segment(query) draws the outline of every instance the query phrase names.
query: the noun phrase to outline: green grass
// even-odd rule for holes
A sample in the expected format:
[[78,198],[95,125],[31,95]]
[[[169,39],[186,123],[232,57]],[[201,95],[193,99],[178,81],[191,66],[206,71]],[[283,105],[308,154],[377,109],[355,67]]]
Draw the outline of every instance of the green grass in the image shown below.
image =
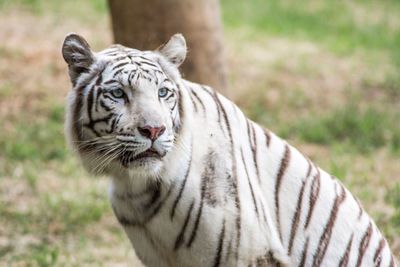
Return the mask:
[[18,255],[13,256],[8,262],[7,266],[13,266],[13,263],[18,262],[24,262],[28,264],[27,266],[32,266],[45,267],[56,266],[57,260],[59,256],[61,248],[56,247],[51,244],[41,244],[39,245],[34,245],[29,247],[29,251],[25,253]]
[[395,233],[393,234],[398,236],[398,233],[400,233],[400,182],[398,182],[393,188],[389,190],[386,196],[386,201],[390,203],[394,209],[394,214],[390,220],[391,226],[392,224],[392,229],[390,229],[390,231]]
[[[89,5],[90,10],[96,12],[103,13],[107,12],[107,0],[88,0],[84,1],[74,0],[54,0],[50,1],[44,0],[0,0],[0,8],[13,8],[18,7],[25,8],[29,10],[38,14],[42,14],[52,12],[56,12],[65,13],[73,9],[76,11],[83,5]],[[75,16],[80,14],[81,13],[75,14]]]
[[[10,243],[0,244],[0,265],[5,264],[3,259],[8,261],[11,266],[19,262],[27,263],[31,266],[60,266],[59,261],[64,262],[74,250],[84,249],[88,239],[93,239],[93,243],[100,237],[99,243],[104,244],[100,234],[87,234],[91,232],[98,233],[95,229],[105,216],[110,217],[111,211],[107,199],[104,185],[99,185],[82,175],[74,177],[57,177],[57,174],[52,177],[42,177],[46,173],[41,169],[37,169],[35,173],[39,176],[37,183],[41,183],[40,189],[29,190],[28,186],[17,198],[0,202],[0,223],[3,233],[2,238],[10,241]],[[17,178],[12,178],[14,183],[20,188],[26,182],[24,176]],[[101,231],[118,236],[120,235],[105,225],[100,226]],[[58,186],[46,188],[45,182]],[[28,240],[26,244],[19,242],[25,239]],[[65,179],[73,180],[67,183]],[[4,198],[7,192],[2,192]],[[64,259],[59,259],[60,253]],[[22,207],[27,206],[28,210]]]
[[60,252],[60,249],[56,247],[49,245],[45,245],[41,245],[33,246],[31,249],[30,253],[31,253],[30,257],[37,265],[42,267],[49,266],[55,266],[58,257]]
[[[400,64],[400,51],[398,47],[400,43],[400,28],[389,27],[389,19],[397,16],[400,12],[400,3],[394,0],[386,1],[380,5],[387,14],[373,23],[360,23],[356,21],[352,6],[342,0],[336,1],[319,1],[311,0],[301,1],[289,0],[285,1],[275,0],[268,1],[260,0],[245,1],[241,0],[222,0],[222,8],[225,25],[230,29],[246,26],[254,31],[256,35],[264,34],[314,41],[325,45],[335,51],[341,53],[348,53],[361,48],[389,52],[396,62]],[[355,4],[367,9],[367,13],[372,17],[376,3],[372,1],[355,1]]]
[[366,110],[362,110],[356,107],[355,104],[350,104],[321,116],[317,115],[311,116],[296,123],[292,126],[286,127],[280,133],[286,137],[296,137],[304,141],[319,144],[326,145],[343,144],[352,148],[361,153],[373,151],[386,145],[395,152],[399,152],[399,147],[398,143],[400,130],[400,126],[398,123],[398,117],[394,116],[390,113],[370,107]]
[[[315,112],[311,110],[304,115],[293,116],[297,109],[302,108],[304,100],[302,93],[293,90],[293,93],[289,93],[283,104],[275,106],[267,106],[263,98],[262,93],[255,93],[244,102],[246,113],[251,119],[269,127],[278,133],[282,137],[288,139],[300,140],[301,142],[312,143],[331,147],[332,150],[336,148],[344,148],[346,152],[364,153],[373,152],[378,149],[386,147],[396,155],[400,154],[400,127],[399,118],[400,114],[396,107],[396,102],[392,104],[387,103],[387,106],[382,106],[381,103],[371,103],[366,106],[365,101],[359,96],[352,96],[348,103],[334,109],[322,110]],[[362,108],[358,105],[361,103],[365,106]]]
[[400,232],[400,183],[398,183],[395,187],[390,190],[387,195],[388,201],[392,204],[395,209],[395,213],[393,217],[392,218],[392,222],[396,228],[397,227]]
[[83,1],[75,0],[49,0],[51,1],[43,0],[0,0],[0,10],[7,12],[7,10],[12,10],[18,8],[39,16],[42,16],[51,14],[55,23],[62,23],[62,20],[71,17],[78,17],[83,23],[96,22],[106,14],[108,9],[106,0],[87,0]]
[[32,121],[28,121],[23,118],[17,118],[13,128],[8,130],[3,130],[0,136],[0,151],[2,151],[3,156],[11,160],[19,161],[28,160],[42,161],[57,160],[64,160],[67,153],[64,140],[63,126],[64,108],[60,105],[49,110],[48,118],[44,120]]
[[94,222],[99,221],[104,213],[108,208],[108,203],[103,192],[78,192],[85,195],[69,195],[59,191],[60,195],[51,193],[47,193],[43,194],[35,193],[31,196],[38,199],[38,205],[34,210],[22,211],[16,210],[8,204],[4,203],[0,204],[0,209],[2,216],[0,222],[4,222],[15,224],[15,231],[22,233],[41,233],[42,235],[51,234],[62,235],[78,231]]

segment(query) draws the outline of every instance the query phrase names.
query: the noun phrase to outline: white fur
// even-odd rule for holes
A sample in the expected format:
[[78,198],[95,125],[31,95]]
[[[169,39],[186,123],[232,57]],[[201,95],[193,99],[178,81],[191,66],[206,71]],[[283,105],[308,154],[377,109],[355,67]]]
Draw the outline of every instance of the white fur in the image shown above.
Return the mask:
[[[276,209],[276,196],[277,176],[282,166],[286,142],[271,133],[267,133],[257,124],[250,122],[256,138],[249,141],[246,117],[234,104],[220,95],[214,93],[212,89],[182,80],[175,66],[181,64],[186,54],[186,46],[182,35],[176,35],[157,52],[141,52],[154,60],[179,88],[183,113],[174,145],[167,149],[167,155],[160,161],[142,167],[123,168],[116,162],[111,162],[102,170],[111,176],[110,200],[117,217],[140,223],[137,225],[125,225],[124,229],[141,260],[148,266],[215,266],[220,237],[224,236],[219,266],[245,266],[253,264],[268,252],[282,266],[299,266],[307,239],[308,241],[305,265],[311,267],[336,197],[343,192],[340,183],[318,168],[313,166],[307,178],[309,161],[295,149],[288,145],[290,160],[281,179],[279,198],[279,213]],[[326,252],[320,266],[337,266],[344,253],[349,237],[353,233],[353,239],[348,266],[356,266],[360,242],[371,220],[365,212],[359,217],[359,206],[349,192],[345,191],[345,198],[339,209]],[[126,110],[134,115],[152,117],[156,121],[169,121],[164,112],[150,97],[138,98],[140,109]],[[72,109],[76,100],[76,87],[70,94],[67,109],[66,132],[72,146],[76,149],[76,137],[72,129],[73,122]],[[320,192],[308,227],[304,226],[309,209],[312,179],[320,171]],[[305,185],[298,228],[293,243],[292,254],[287,253],[291,234],[294,215],[303,181]],[[381,236],[374,223],[371,238],[361,266],[373,266],[373,256]],[[150,220],[146,219],[155,206],[146,207],[154,193],[144,193],[157,183],[161,191],[160,202],[162,206]],[[212,200],[201,198],[207,165],[214,167],[211,184],[208,189],[212,191]],[[95,69],[108,60],[107,52],[130,50],[123,47],[113,47],[96,55]],[[202,203],[202,211],[196,237],[190,247],[188,245],[196,223],[196,216]],[[171,211],[182,186],[189,163],[190,171],[173,217]],[[382,251],[382,266],[390,266],[390,250],[387,245]],[[89,170],[93,169],[91,154],[80,153],[80,157]],[[237,183],[239,204],[239,209],[230,185],[228,175]],[[176,242],[188,216],[186,229],[183,233],[183,243]],[[240,212],[240,240],[237,240],[237,224],[238,212]],[[87,80],[90,73],[79,77],[77,87]],[[147,87],[146,92],[153,90],[152,84],[139,83],[137,87]],[[256,147],[256,160],[258,167],[254,164],[252,146]],[[257,212],[254,207],[253,193],[256,200]],[[213,158],[211,163],[206,163],[211,154]],[[224,123],[225,112],[229,123]],[[129,121],[138,117],[126,117]],[[145,107],[152,108],[150,114]],[[237,243],[239,251],[235,251]],[[172,58],[178,59],[171,63]]]

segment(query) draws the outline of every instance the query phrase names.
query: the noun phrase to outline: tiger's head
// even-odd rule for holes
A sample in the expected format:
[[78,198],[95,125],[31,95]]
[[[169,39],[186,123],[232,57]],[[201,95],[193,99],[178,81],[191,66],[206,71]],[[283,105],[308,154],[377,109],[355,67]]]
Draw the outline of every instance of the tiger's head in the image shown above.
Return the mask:
[[96,174],[112,174],[118,171],[123,172],[129,171],[148,176],[157,176],[164,163],[164,159],[174,146],[174,142],[179,132],[181,123],[180,104],[181,99],[179,66],[184,60],[186,56],[186,42],[182,35],[178,34],[172,36],[170,40],[155,51],[141,51],[118,45],[113,46],[100,52],[93,52],[85,39],[76,34],[69,34],[65,39],[62,48],[62,55],[68,66],[70,79],[73,87],[69,94],[68,99],[66,122],[66,133],[69,143],[78,153],[89,172]]

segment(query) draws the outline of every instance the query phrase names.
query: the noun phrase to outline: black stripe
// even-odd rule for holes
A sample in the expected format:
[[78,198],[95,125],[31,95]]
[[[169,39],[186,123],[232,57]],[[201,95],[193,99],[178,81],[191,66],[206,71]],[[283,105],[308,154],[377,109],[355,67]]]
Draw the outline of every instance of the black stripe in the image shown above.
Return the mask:
[[128,58],[129,60],[129,55],[128,57],[125,53],[125,55],[122,55],[118,57],[112,59],[112,62],[115,63],[122,60],[126,60]]
[[115,72],[114,72],[113,76],[115,77],[119,75],[119,74],[123,72],[123,68],[120,69]]
[[96,93],[95,96],[95,111],[98,112],[99,100],[100,96],[102,95],[102,91],[103,91],[101,87],[98,87],[95,93]]
[[281,161],[279,170],[277,175],[275,189],[275,207],[276,217],[279,235],[282,240],[281,226],[280,221],[280,192],[280,188],[282,183],[282,179],[286,171],[289,164],[290,158],[291,160],[291,155],[289,146],[285,143],[285,149],[283,157]]
[[222,229],[219,235],[219,239],[218,244],[216,256],[215,255],[213,267],[216,267],[220,266],[221,262],[221,258],[223,247],[224,240],[225,236],[225,219],[223,220]]
[[[179,90],[177,91],[177,95],[178,101],[177,99],[178,105],[178,112],[180,120],[181,121],[183,121],[184,115],[185,115],[184,110],[183,104],[182,97],[180,90],[182,90],[178,83],[178,85],[177,85]],[[180,129],[181,129],[181,125],[180,124],[176,125],[174,122],[174,128],[177,133],[179,133]],[[175,123],[175,118],[174,121]]]
[[121,53],[120,52],[119,50],[112,49],[114,50],[103,52],[101,53],[105,53],[104,54],[112,57],[115,56],[116,56]]
[[261,209],[263,214],[264,222],[267,223],[268,223],[267,216],[266,217],[264,202],[263,204],[262,197],[260,201]]
[[[172,92],[165,100],[165,101],[169,101],[169,99],[172,99],[170,98],[175,97],[175,94]],[[160,98],[159,97],[159,99],[160,99]]]
[[[221,128],[222,128],[221,121],[221,110],[220,110],[221,108],[217,100],[216,95],[215,93],[212,93],[207,90],[208,89],[203,86],[200,87],[206,92],[206,93],[210,95],[210,96],[214,101],[216,105],[216,107],[218,118],[218,123],[219,123]],[[224,130],[223,131],[224,133]]]
[[252,157],[257,179],[259,183],[261,182],[260,179],[258,166],[257,157],[257,147],[256,138],[255,129],[252,123],[247,119],[246,120],[247,131],[249,146],[252,152]]
[[373,258],[375,266],[378,267],[381,265],[382,257],[381,253],[386,244],[385,240],[381,236],[381,238]]
[[200,204],[197,215],[196,214],[196,219],[188,242],[186,246],[186,247],[190,248],[193,243],[197,235],[197,231],[199,226],[199,224],[203,209],[204,198],[203,195],[200,201]]
[[136,70],[131,70],[129,74],[127,79],[130,86],[133,86],[133,83],[139,79],[140,73]]
[[124,66],[130,63],[128,62],[122,62],[120,63],[119,63],[116,65],[112,67],[111,71],[113,71],[120,67]]
[[98,77],[96,81],[96,86],[98,86],[102,83],[103,79],[102,75],[104,71],[105,68],[104,68],[99,72]]
[[127,227],[134,227],[139,225],[137,223],[130,220],[123,216],[119,215],[118,215],[115,213],[116,216],[118,221],[122,226]]
[[359,249],[359,253],[356,266],[358,267],[361,266],[364,255],[369,245],[372,235],[372,224],[370,221],[368,227],[363,236],[360,242]]
[[117,215],[114,205],[113,208],[114,212],[119,221],[121,225],[129,227],[136,226],[144,226],[157,215],[164,205],[171,194],[175,184],[171,185],[165,195],[161,199],[162,193],[162,188],[160,182],[155,185],[150,187],[143,192],[134,195],[130,194],[124,196],[116,195],[121,201],[131,201],[135,198],[146,196],[148,194],[153,193],[148,203],[146,203],[142,206],[143,212],[144,217],[139,221],[130,220],[124,216]]
[[201,182],[202,184],[201,189],[201,193],[205,200],[207,204],[212,206],[215,207],[220,201],[216,192],[216,181],[219,177],[216,176],[216,167],[217,157],[215,153],[216,152],[211,151],[210,150],[206,156],[205,161],[204,168],[201,175]]
[[226,111],[219,99],[218,96],[214,90],[214,94],[216,98],[216,100],[221,109],[223,116],[228,132],[229,137],[230,139],[231,149],[230,149],[232,164],[232,173],[233,185],[232,183],[235,193],[235,201],[237,210],[236,225],[236,238],[237,238],[235,255],[237,261],[239,257],[239,251],[241,235],[241,207],[239,195],[238,180],[236,161],[233,138],[230,125]]
[[339,265],[339,267],[347,267],[349,261],[351,248],[354,235],[355,234],[352,234],[349,241],[344,254],[341,258]]
[[110,119],[111,119],[117,114],[113,113],[110,113],[104,117],[92,120],[84,126],[90,127],[94,127],[95,124],[103,122],[106,123],[108,123]]
[[176,100],[171,108],[171,112],[175,109],[178,104],[178,100],[177,102]]
[[193,154],[193,145],[191,144],[190,154],[190,158],[188,162],[188,166],[186,170],[184,178],[182,183],[178,194],[174,202],[173,203],[170,213],[170,219],[172,220],[174,216],[177,205],[181,198],[185,187],[186,185],[187,180],[189,176],[191,165]]
[[206,114],[206,109],[204,104],[201,99],[193,89],[191,91],[194,96],[199,102],[202,107],[204,114]]
[[300,262],[299,267],[304,267],[307,259],[307,255],[309,243],[309,238],[308,236],[304,245],[302,254]]
[[264,132],[266,139],[266,144],[268,148],[270,145],[271,140],[271,136],[270,132],[266,129],[265,128]]
[[153,61],[152,61],[148,58],[146,58],[142,56],[134,56],[139,58],[143,60],[139,61],[133,61],[136,63],[140,63],[140,64],[144,63],[157,69],[161,68],[159,66],[154,64]]
[[161,82],[163,83],[167,83],[165,82],[173,84],[173,82],[168,78],[164,78],[165,79]]
[[306,221],[304,227],[304,229],[307,229],[314,211],[315,204],[318,198],[320,189],[320,171],[317,167],[317,172],[313,179],[311,186],[309,198],[309,208],[308,213],[306,217]]
[[177,237],[175,242],[174,249],[175,250],[176,250],[183,244],[184,240],[184,234],[190,218],[193,208],[194,204],[194,200],[193,200],[187,212],[187,214],[183,225],[180,232]]
[[87,110],[88,116],[90,121],[92,121],[92,111],[94,95],[94,90],[95,86],[92,86],[89,90],[87,98]]
[[325,226],[323,233],[320,238],[316,253],[315,253],[312,266],[315,267],[321,266],[323,260],[327,249],[329,245],[330,240],[336,220],[339,209],[339,208],[344,201],[346,196],[344,188],[341,188],[341,192],[340,196],[337,192],[330,214],[329,218]]
[[119,85],[120,84],[118,80],[110,79],[112,80],[109,80],[103,83],[103,85],[109,85],[115,83],[117,83]]
[[248,183],[250,190],[253,201],[254,206],[257,217],[259,217],[259,214],[256,199],[254,194],[253,187],[251,183],[249,175],[245,161],[243,153],[243,151],[241,148],[241,154],[242,160],[245,170],[248,182]]
[[[142,64],[150,66],[156,69],[160,68],[158,66],[154,64],[149,62],[150,61],[140,61],[140,64]],[[135,63],[137,63],[136,61]]]
[[113,204],[111,202],[112,209],[118,221],[122,226],[127,227],[133,227],[137,226],[137,223],[117,213],[117,210]]
[[111,125],[109,130],[106,130],[106,133],[109,134],[113,133],[115,129],[117,118],[118,117],[114,117],[112,121],[111,120]]
[[[80,117],[81,119],[81,112],[83,104],[83,96],[84,86],[80,86],[76,91],[75,101],[73,109],[73,130],[76,140],[81,140],[82,138],[82,123]],[[80,145],[77,149],[81,149]]]
[[305,185],[306,185],[308,177],[307,177],[303,180],[302,185],[302,187],[301,187],[297,202],[296,210],[292,220],[292,223],[290,236],[288,250],[289,255],[291,255],[292,248],[294,240],[298,227],[300,219],[301,209],[302,211],[302,205],[304,194]]
[[99,102],[100,106],[106,111],[108,112],[112,111],[112,109],[106,105],[103,99],[102,98]]
[[256,174],[259,182],[261,182],[260,179],[259,168],[258,164],[257,151],[258,144],[257,140],[256,129],[252,123],[251,122],[251,126],[253,131],[253,146],[252,150],[253,154],[254,163],[256,171]]
[[246,119],[247,137],[248,136],[249,145],[252,149],[253,145],[251,138],[250,125],[250,123],[248,119]]
[[152,207],[161,196],[161,184],[158,182],[152,190],[153,194],[151,198],[148,203],[146,203],[144,207],[145,207],[146,210]]
[[312,165],[309,159],[307,158],[306,158],[308,165],[308,170],[306,176],[307,177],[309,177],[311,173],[312,169]]
[[[216,170],[212,170],[216,167],[212,166],[211,165],[211,169],[208,165],[205,168],[204,172],[202,173],[201,184],[201,195],[200,204],[191,236],[188,243],[187,242],[187,247],[190,247],[195,239],[197,235],[197,232],[200,220],[202,214],[204,201],[208,193],[207,191],[208,181],[210,173],[208,172],[213,172]],[[209,152],[209,160],[213,154]],[[211,164],[209,163],[213,163],[209,161],[206,163]]]
[[228,244],[228,246],[226,250],[225,259],[225,261],[228,261],[232,252],[232,245],[233,241],[232,239],[234,238],[231,238]]
[[361,204],[359,200],[353,195],[353,197],[357,204],[359,209],[358,220],[360,220],[363,214],[363,209]]
[[198,112],[198,110],[196,102],[194,100],[192,95],[190,94],[189,94],[191,101],[194,107],[195,112]]
[[174,183],[173,185],[171,185],[168,191],[163,199],[159,201],[157,205],[146,219],[144,223],[145,224],[149,222],[155,216],[156,216],[161,209],[164,205],[169,197],[174,187]]
[[107,94],[103,94],[103,98],[107,99],[113,103],[115,104],[118,103],[117,101],[108,95]]

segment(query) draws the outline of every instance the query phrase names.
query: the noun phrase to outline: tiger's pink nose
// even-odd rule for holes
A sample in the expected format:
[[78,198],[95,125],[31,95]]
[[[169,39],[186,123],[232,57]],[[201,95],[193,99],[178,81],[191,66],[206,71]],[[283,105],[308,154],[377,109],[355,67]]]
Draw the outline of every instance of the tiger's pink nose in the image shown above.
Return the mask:
[[152,127],[152,126],[147,125],[143,127],[138,127],[138,130],[141,135],[148,138],[153,141],[154,141],[165,132],[165,126],[156,127]]

